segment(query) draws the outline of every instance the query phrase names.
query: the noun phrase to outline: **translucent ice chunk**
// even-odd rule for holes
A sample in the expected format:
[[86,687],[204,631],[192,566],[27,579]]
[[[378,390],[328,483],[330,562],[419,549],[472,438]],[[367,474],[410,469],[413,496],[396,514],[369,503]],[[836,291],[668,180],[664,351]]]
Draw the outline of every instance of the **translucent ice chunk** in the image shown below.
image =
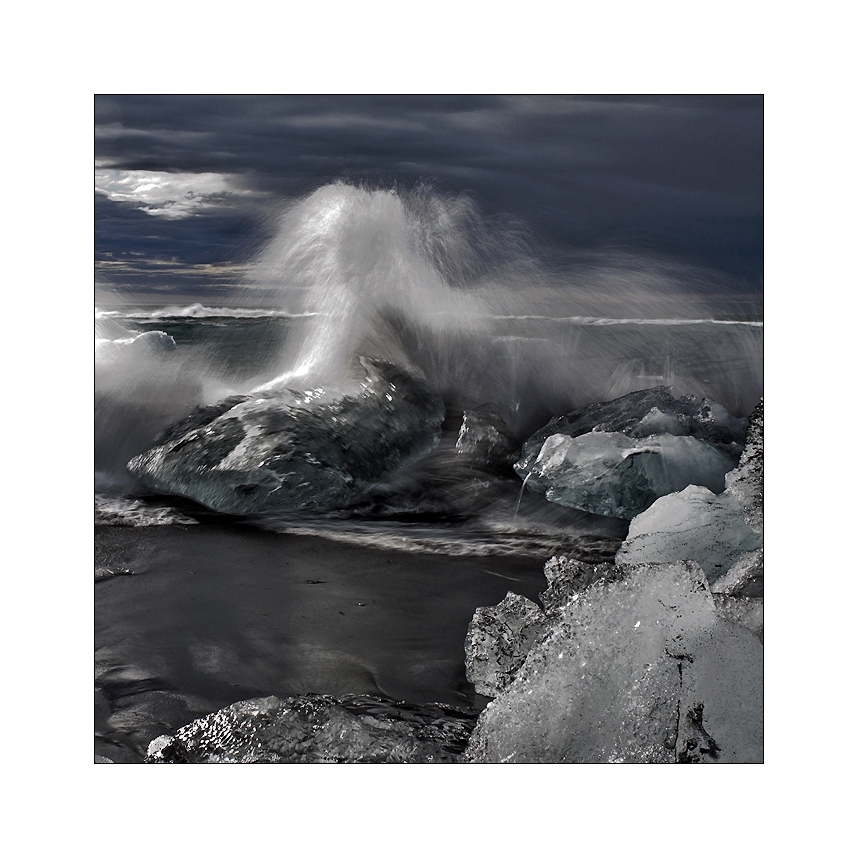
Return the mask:
[[646,509],[656,498],[692,484],[704,485],[719,493],[725,488],[724,475],[737,464],[746,421],[731,416],[722,406],[705,399],[698,403],[691,396],[676,400],[667,386],[635,392],[609,402],[597,403],[552,420],[523,444],[520,460],[513,466],[530,491],[545,493],[547,499],[571,507],[612,517],[631,518]]
[[718,496],[701,486],[689,486],[681,491],[658,499],[652,506],[632,520],[627,537],[616,557],[617,562],[635,563],[689,559],[697,561],[705,571],[714,592],[721,592],[729,596],[759,598],[763,593],[763,404],[762,400],[749,419],[745,446],[738,467],[725,475],[726,490]]
[[520,595],[509,592],[498,605],[477,608],[469,625],[465,644],[466,660],[466,675],[478,693],[490,697],[498,696],[513,679],[533,646],[553,621],[554,615],[568,602],[598,580],[613,580],[619,576],[621,570],[612,564],[605,563],[593,565],[563,556],[553,556],[543,568],[549,587],[539,595],[542,607]]
[[576,595],[598,581],[612,581],[622,576],[622,570],[611,563],[590,564],[563,555],[550,558],[544,565],[544,574],[549,584],[548,588],[538,596],[546,612],[554,613],[560,610]]
[[698,562],[711,582],[724,575],[745,553],[759,549],[762,544],[762,536],[749,526],[745,512],[736,499],[726,493],[716,495],[705,487],[691,485],[680,491],[657,499],[649,508],[632,519],[627,537],[616,556],[617,563],[665,562],[686,559]]
[[700,567],[690,561],[664,565],[648,564],[623,568],[623,579],[597,582],[568,602],[558,613],[542,639],[534,645],[511,685],[482,712],[466,753],[467,760],[485,762],[592,762],[607,761],[668,762],[691,760],[748,762],[762,760],[763,708],[762,680],[763,646],[750,631],[720,618]]
[[532,491],[544,491],[547,499],[574,508],[607,516],[631,518],[645,510],[659,497],[683,488],[692,483],[704,484],[716,491],[724,490],[725,473],[734,465],[735,460],[723,450],[689,436],[653,435],[642,438],[633,438],[623,433],[595,431],[573,438],[560,432],[548,437],[529,469],[524,473],[520,463],[515,467]]
[[662,386],[635,392],[611,401],[596,403],[554,419],[525,441],[517,471],[524,477],[549,436],[559,433],[574,438],[592,431],[622,433],[634,438],[643,438],[654,434],[687,435],[722,447],[737,457],[744,439],[745,421],[732,416],[720,404],[704,399],[698,404],[692,397],[674,398],[670,388]]

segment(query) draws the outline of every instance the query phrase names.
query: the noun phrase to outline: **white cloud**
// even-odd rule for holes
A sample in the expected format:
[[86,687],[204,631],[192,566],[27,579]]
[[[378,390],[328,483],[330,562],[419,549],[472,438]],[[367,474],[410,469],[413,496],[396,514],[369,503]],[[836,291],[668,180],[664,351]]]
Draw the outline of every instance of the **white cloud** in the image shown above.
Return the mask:
[[224,196],[250,193],[238,187],[235,177],[228,174],[208,173],[178,173],[138,170],[121,170],[103,169],[98,163],[95,172],[95,191],[106,196],[112,200],[139,204],[149,214],[173,219],[186,217],[201,210],[223,204]]

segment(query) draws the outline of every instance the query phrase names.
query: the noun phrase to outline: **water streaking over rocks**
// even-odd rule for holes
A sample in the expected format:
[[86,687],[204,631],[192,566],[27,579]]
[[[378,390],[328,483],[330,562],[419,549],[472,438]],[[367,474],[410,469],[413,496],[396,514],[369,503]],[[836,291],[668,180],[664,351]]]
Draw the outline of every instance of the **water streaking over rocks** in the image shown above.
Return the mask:
[[613,558],[622,539],[609,533],[571,533],[570,529],[548,529],[515,530],[509,529],[484,530],[423,525],[419,523],[402,524],[361,523],[326,520],[319,521],[314,528],[313,523],[290,524],[282,520],[261,518],[255,522],[260,528],[286,534],[322,537],[339,543],[378,548],[398,552],[449,556],[488,557],[523,557],[544,558],[547,554],[562,553],[595,561]]

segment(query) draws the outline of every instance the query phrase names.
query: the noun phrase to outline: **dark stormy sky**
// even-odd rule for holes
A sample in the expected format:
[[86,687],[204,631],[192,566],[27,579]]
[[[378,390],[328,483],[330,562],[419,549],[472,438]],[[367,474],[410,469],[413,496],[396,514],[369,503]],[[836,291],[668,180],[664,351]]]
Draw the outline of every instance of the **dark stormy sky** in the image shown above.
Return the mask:
[[760,292],[763,274],[763,97],[754,95],[656,96],[428,96],[256,96],[96,95],[95,100],[95,245],[97,281],[138,293],[216,296],[241,279],[242,268],[270,235],[273,212],[336,179],[406,187],[428,182],[442,194],[468,194],[487,218],[510,218],[525,226],[547,255],[562,258],[580,251],[610,247],[665,256],[727,275],[738,292]]

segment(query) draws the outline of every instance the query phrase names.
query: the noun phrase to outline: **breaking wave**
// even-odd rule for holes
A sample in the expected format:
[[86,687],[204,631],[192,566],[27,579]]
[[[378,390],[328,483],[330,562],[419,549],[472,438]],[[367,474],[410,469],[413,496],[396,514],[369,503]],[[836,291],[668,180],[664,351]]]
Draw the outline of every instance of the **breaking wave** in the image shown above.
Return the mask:
[[[520,442],[556,415],[652,386],[671,386],[677,396],[708,397],[739,417],[749,414],[763,392],[762,321],[738,306],[735,316],[707,305],[724,285],[698,270],[608,252],[590,255],[584,264],[564,267],[541,261],[525,231],[482,217],[473,201],[427,190],[373,189],[336,182],[322,187],[283,211],[272,239],[248,267],[247,281],[237,285],[229,305],[103,308],[96,313],[96,463],[98,488],[103,492],[145,494],[126,469],[127,462],[155,445],[166,426],[184,419],[197,408],[233,397],[274,397],[324,389],[348,398],[363,389],[366,358],[398,365],[442,397],[447,417],[442,431],[455,434],[462,411],[491,402]],[[431,493],[440,476],[416,471],[413,498]],[[259,307],[248,306],[246,295],[267,296]],[[441,479],[456,483],[463,475],[452,471]],[[503,542],[498,531],[488,541]]]

